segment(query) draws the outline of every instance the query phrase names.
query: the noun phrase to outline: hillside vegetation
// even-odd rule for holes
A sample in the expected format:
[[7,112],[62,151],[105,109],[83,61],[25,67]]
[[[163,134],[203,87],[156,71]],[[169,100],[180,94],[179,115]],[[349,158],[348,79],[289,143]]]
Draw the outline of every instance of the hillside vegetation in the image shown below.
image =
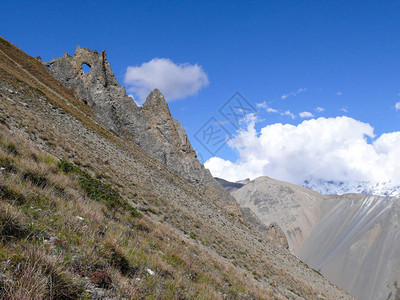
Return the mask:
[[[126,297],[158,297],[162,295],[167,298],[220,298],[221,294],[236,295],[243,293],[262,296],[263,290],[248,290],[245,278],[224,263],[212,259],[191,243],[162,225],[145,218],[110,186],[74,165],[37,150],[28,143],[11,136],[3,124],[0,130],[0,197],[0,233],[2,241],[0,245],[0,257],[3,275],[1,279],[1,297],[6,299],[65,298],[89,297],[102,295]],[[265,291],[267,295],[273,295],[271,291]]]

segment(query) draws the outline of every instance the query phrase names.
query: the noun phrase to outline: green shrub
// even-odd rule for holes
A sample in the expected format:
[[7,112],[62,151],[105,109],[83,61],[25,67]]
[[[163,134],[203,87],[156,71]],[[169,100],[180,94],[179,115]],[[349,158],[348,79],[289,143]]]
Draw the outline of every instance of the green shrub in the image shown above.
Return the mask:
[[84,171],[77,166],[65,160],[61,159],[57,164],[59,169],[66,174],[75,174],[78,182],[82,189],[87,193],[88,197],[96,201],[104,203],[110,208],[116,210],[121,209],[129,212],[132,217],[142,217],[142,214],[129,204],[126,200],[122,198],[119,194],[111,185],[91,176],[88,172]]
[[68,174],[72,172],[77,172],[82,171],[76,166],[75,166],[71,163],[63,159],[61,159],[57,164],[57,166],[60,170],[66,174]]

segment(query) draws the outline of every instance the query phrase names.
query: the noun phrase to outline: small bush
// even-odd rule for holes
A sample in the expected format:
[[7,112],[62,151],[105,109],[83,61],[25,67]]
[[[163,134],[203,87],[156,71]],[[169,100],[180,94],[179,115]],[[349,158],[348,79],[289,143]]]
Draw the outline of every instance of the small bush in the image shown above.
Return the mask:
[[78,179],[78,181],[82,188],[83,188],[90,198],[99,202],[104,202],[107,206],[111,208],[115,208],[119,204],[121,204],[122,200],[117,191],[114,190],[110,185],[103,182],[97,179],[93,178],[87,173],[83,173]]
[[71,163],[63,159],[61,159],[57,164],[57,166],[60,170],[66,174],[68,174],[72,172],[77,172],[81,170],[79,168],[75,166]]

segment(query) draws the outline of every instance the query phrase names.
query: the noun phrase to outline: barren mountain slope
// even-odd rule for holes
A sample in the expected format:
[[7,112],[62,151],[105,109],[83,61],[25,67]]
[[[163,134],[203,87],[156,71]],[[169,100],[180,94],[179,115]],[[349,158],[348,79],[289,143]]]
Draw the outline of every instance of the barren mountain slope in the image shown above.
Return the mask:
[[[102,239],[112,239],[129,265],[151,274],[141,277],[141,281],[124,273],[124,269],[113,270],[112,283],[106,287],[124,286],[119,294],[159,297],[164,292],[171,292],[168,286],[178,287],[183,295],[171,294],[171,298],[231,298],[350,299],[349,295],[300,262],[284,248],[272,242],[265,233],[249,225],[235,203],[227,203],[228,196],[213,183],[209,189],[204,180],[202,189],[189,178],[184,179],[185,171],[179,176],[166,166],[164,161],[153,158],[138,147],[137,141],[99,124],[97,109],[75,98],[73,93],[52,77],[41,62],[25,54],[7,41],[0,39],[0,111],[2,130],[22,139],[29,140],[34,148],[42,149],[47,155],[72,162],[85,172],[114,187],[127,203],[144,214],[142,225],[132,226],[131,220],[121,212],[112,215],[105,207],[98,210],[98,218],[109,222],[106,232],[100,231],[91,243],[84,245],[94,256],[103,252]],[[48,231],[66,247],[49,248],[39,243],[38,247],[48,256],[62,258],[71,255],[82,242],[75,240],[67,240],[57,231],[44,228],[43,232]],[[51,209],[26,212],[28,218],[45,218],[46,214],[51,216]],[[211,259],[207,270],[199,270],[195,257],[207,257]],[[79,280],[84,280],[81,270],[74,269],[72,264],[66,263],[64,268]],[[10,172],[0,178],[2,185],[7,186],[10,181],[6,178],[15,178]],[[184,259],[180,256],[189,251],[193,260]],[[80,203],[85,196],[72,198],[72,203]],[[221,274],[219,282],[206,274]],[[154,278],[150,271],[145,269],[151,265],[155,271]],[[91,222],[90,212],[86,209],[87,215],[83,216]],[[12,244],[2,244],[3,248],[19,246]],[[171,245],[176,251],[171,254],[168,249]],[[122,228],[116,236],[115,228]],[[183,281],[181,274],[188,274]],[[224,200],[219,199],[217,195],[223,195]],[[152,102],[153,93],[147,101]],[[138,263],[138,258],[147,258]],[[142,238],[135,241],[137,235]],[[164,100],[158,96],[157,101]],[[1,255],[0,259],[8,259]]]
[[285,233],[289,243],[290,250],[296,254],[303,241],[308,237],[312,229],[318,221],[320,216],[320,203],[324,200],[325,196],[311,190],[292,184],[280,181],[267,177],[259,177],[235,191],[231,193],[238,202],[240,206],[250,208],[266,225],[275,222],[280,226]]
[[[276,221],[284,230],[291,248],[301,260],[346,290],[359,299],[398,299],[400,295],[399,283],[400,249],[400,204],[397,198],[374,196],[362,194],[350,194],[331,196],[324,196],[310,190],[291,184],[271,179],[267,177],[259,177],[232,193],[240,205],[249,208],[266,224]],[[293,239],[293,232],[297,229],[298,239]]]
[[347,194],[345,195],[331,197],[323,202],[321,207],[322,217],[300,249],[298,256],[312,267],[324,274],[334,282],[351,293],[359,299],[398,299],[400,295],[398,287],[400,275],[400,205],[399,200],[395,198],[364,195],[360,194]]

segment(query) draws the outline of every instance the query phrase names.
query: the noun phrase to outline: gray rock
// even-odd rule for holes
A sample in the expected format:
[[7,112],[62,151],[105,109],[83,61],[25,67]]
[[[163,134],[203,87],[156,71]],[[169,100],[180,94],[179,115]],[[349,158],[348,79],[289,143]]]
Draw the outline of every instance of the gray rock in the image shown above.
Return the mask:
[[268,233],[267,235],[269,238],[277,243],[287,249],[289,249],[289,245],[286,237],[284,233],[277,223],[275,222],[273,222],[268,228]]
[[[113,73],[107,60],[105,51],[99,52],[77,46],[74,57],[66,53],[63,57],[54,59],[48,63],[43,63],[52,75],[68,88],[73,90],[77,98],[93,110],[93,117],[103,126],[132,141],[147,153],[164,164],[172,171],[178,174],[191,184],[217,201],[222,203],[224,207],[236,213],[240,213],[235,201],[212,176],[210,172],[198,161],[197,157],[181,124],[172,117],[167,103],[160,91],[156,89],[150,93],[142,107],[137,106],[131,97],[127,96],[125,88],[120,86]],[[84,73],[83,68],[85,64],[91,68],[89,72]]]

